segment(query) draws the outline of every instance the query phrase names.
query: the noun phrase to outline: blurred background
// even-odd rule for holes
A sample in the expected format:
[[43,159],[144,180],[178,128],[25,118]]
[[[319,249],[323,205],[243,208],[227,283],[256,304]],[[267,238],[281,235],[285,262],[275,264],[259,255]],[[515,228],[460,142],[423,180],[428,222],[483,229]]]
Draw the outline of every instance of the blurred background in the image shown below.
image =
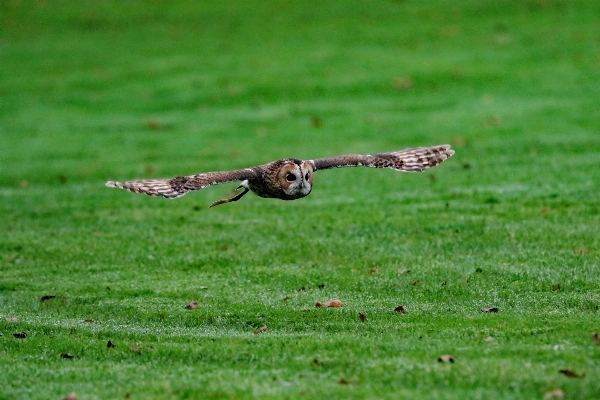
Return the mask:
[[[425,1],[357,0],[324,2],[318,5],[310,1],[100,1],[94,2],[5,0],[0,5],[0,185],[5,188],[79,183],[101,188],[103,180],[169,176],[250,166],[285,157],[312,158],[354,152],[369,153],[450,142],[457,150],[454,168],[476,169],[455,179],[497,181],[505,178],[517,181],[532,172],[544,180],[571,173],[564,163],[573,162],[581,168],[598,167],[600,120],[600,4],[595,1],[530,0],[526,1]],[[510,168],[517,160],[529,159],[529,170]],[[592,158],[578,157],[593,146]],[[487,165],[490,159],[504,168]]]

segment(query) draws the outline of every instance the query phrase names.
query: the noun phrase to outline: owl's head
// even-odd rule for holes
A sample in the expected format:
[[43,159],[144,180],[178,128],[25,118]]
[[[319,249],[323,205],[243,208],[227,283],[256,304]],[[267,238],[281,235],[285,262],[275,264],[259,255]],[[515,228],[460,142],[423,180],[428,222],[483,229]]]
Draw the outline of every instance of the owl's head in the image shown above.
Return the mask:
[[278,177],[279,183],[285,194],[290,199],[300,198],[308,195],[312,191],[313,175],[313,168],[309,163],[296,159],[290,159],[285,161],[279,170]]

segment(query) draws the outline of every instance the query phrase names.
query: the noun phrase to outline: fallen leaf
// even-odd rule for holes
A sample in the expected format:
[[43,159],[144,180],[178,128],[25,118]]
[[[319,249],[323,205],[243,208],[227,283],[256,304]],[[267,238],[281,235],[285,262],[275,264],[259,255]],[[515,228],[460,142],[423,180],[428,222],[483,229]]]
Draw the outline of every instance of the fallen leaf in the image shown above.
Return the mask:
[[289,295],[288,297],[287,295],[284,299],[283,297],[283,301],[286,301],[290,299]]
[[440,356],[437,361],[439,362],[446,363],[451,362],[449,363],[454,363],[455,359],[454,356],[447,354]]
[[316,303],[316,307],[342,307],[343,305],[343,303],[339,300],[330,300],[322,303]]
[[404,314],[405,312],[405,310],[403,306],[398,306],[393,310],[396,312],[400,312]]
[[570,370],[563,369],[558,371],[568,377],[573,378],[581,378],[585,377],[585,373],[583,374],[578,374]]
[[362,313],[359,313],[359,317],[362,323],[363,322],[366,320],[366,316]]
[[51,299],[55,298],[57,296],[51,295],[46,295],[42,297],[41,296],[40,302],[44,302]]
[[400,269],[402,270],[398,270],[398,274],[403,274],[410,273],[410,270],[406,269]]
[[147,127],[152,130],[156,130],[160,128],[161,126],[161,125],[158,120],[157,120],[153,118],[147,118],[145,122]]
[[107,344],[107,348],[112,348],[116,347],[115,344],[114,344],[109,340]]
[[26,332],[21,332],[17,333],[14,333],[13,335],[15,338],[22,339],[26,338],[27,336]]
[[184,307],[186,308],[184,309],[188,309],[190,310],[198,308],[198,304],[197,301],[193,301]]
[[260,334],[261,333],[268,331],[266,330],[268,329],[266,325],[262,326],[261,326],[258,331],[256,331],[252,332],[256,335]]
[[556,291],[560,290],[561,286],[558,282],[557,284],[553,284],[553,289]]
[[85,322],[88,323],[92,323],[95,322],[91,319],[86,319]]
[[74,357],[74,356],[67,353],[62,353],[60,356],[61,358],[66,359],[73,359]]
[[417,280],[413,282],[413,286],[416,286],[420,281],[421,280]]
[[77,396],[76,395],[74,392],[72,392],[68,394],[64,397],[64,400],[77,400]]
[[588,254],[589,252],[589,250],[585,249],[576,249],[575,251],[574,249],[574,254]]
[[350,382],[345,379],[340,379],[338,382],[338,384],[343,385],[348,385]]
[[560,399],[564,398],[564,393],[561,389],[558,389],[544,393],[544,399]]
[[596,331],[592,336],[592,340],[598,345],[600,345],[600,340],[599,335]]
[[372,269],[368,271],[368,274],[373,274],[378,273],[378,269]]
[[499,311],[497,307],[492,307],[490,308],[482,308],[481,311],[487,313],[497,313]]
[[17,322],[18,320],[18,318],[14,317],[8,317],[10,318],[5,318],[5,321],[8,322]]
[[392,86],[396,89],[402,90],[406,89],[410,89],[413,85],[413,81],[410,78],[406,77],[397,77],[392,80]]
[[76,330],[75,328],[71,328],[69,332],[69,334],[73,334],[77,331]]

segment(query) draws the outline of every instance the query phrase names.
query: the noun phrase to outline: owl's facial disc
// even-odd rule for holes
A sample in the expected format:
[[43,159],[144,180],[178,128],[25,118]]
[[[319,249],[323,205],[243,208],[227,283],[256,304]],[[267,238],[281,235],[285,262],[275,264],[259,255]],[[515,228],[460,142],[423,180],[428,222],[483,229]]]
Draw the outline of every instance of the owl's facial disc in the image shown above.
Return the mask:
[[312,176],[313,172],[311,166],[305,162],[301,162],[298,164],[294,162],[291,162],[283,166],[279,174],[280,183],[283,190],[286,195],[299,198],[308,195],[312,189]]

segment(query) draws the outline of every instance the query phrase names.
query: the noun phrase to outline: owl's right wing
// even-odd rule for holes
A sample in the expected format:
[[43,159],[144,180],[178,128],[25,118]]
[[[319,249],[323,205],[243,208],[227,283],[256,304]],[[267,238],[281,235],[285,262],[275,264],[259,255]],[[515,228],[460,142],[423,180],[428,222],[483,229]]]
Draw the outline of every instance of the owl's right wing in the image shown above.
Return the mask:
[[174,199],[182,196],[186,194],[190,191],[203,189],[209,186],[236,181],[242,181],[256,177],[256,172],[251,168],[230,171],[210,172],[189,176],[181,176],[173,178],[161,179],[147,179],[135,180],[124,182],[109,181],[104,184],[108,187],[119,188],[136,193],[143,193],[152,196],[162,196],[168,199]]
[[412,148],[398,151],[374,154],[375,155],[345,155],[312,160],[315,171],[325,169],[348,167],[364,166],[376,168],[389,168],[397,171],[412,172],[421,172],[429,168],[436,166],[453,155],[454,151],[450,149],[450,145],[438,145],[440,146]]

